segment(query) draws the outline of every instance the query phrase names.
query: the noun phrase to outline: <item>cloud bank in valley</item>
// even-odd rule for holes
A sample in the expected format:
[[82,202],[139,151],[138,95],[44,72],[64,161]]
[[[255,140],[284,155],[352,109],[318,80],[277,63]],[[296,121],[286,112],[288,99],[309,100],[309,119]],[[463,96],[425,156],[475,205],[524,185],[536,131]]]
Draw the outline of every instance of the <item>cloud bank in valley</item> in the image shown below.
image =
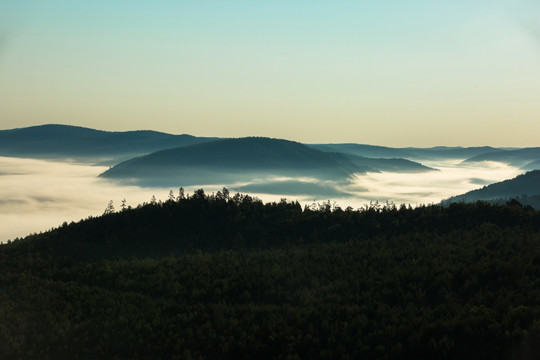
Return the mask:
[[[163,188],[145,188],[121,185],[96,178],[106,167],[28,159],[0,157],[0,236],[0,242],[59,226],[65,221],[70,222],[102,214],[111,199],[118,211],[122,200],[126,199],[127,205],[134,206],[149,201],[153,195],[162,200],[166,200],[170,189],[177,193],[177,189]],[[369,173],[365,175],[359,175],[348,185],[319,182],[314,179],[263,179],[251,184],[223,184],[234,191],[248,192],[264,201],[277,201],[281,198],[299,201],[303,204],[331,200],[343,207],[351,206],[356,209],[371,201],[392,201],[397,204],[403,203],[412,205],[434,203],[450,196],[460,194],[479,187],[485,184],[515,177],[521,172],[513,167],[497,163],[468,164],[453,162],[427,164],[442,170],[437,172],[405,174],[385,173]],[[208,193],[216,192],[221,186],[186,186],[188,194],[201,187]],[[318,195],[304,194],[297,188],[301,182],[308,182],[306,189],[320,191]],[[266,191],[270,189],[276,189],[276,183],[280,191]],[[290,192],[286,190],[293,185]]]
[[[391,173],[371,173],[364,176],[358,176],[354,184],[350,188],[354,193],[356,201],[385,200],[390,200],[398,204],[404,203],[413,205],[435,203],[454,195],[463,193],[485,185],[514,177],[523,172],[516,168],[500,163],[488,162],[473,164],[463,163],[459,161],[445,161],[426,165],[440,169],[436,172],[399,174]],[[356,188],[368,190],[354,192]]]
[[[0,175],[0,228],[0,241],[24,236],[34,232],[44,231],[60,225],[64,221],[76,221],[91,216],[101,215],[109,200],[113,200],[118,208],[122,199],[126,198],[128,204],[133,206],[149,200],[154,193],[158,198],[165,189],[143,189],[125,186],[121,187],[98,180],[96,176],[107,168],[101,167],[37,160],[0,157],[0,167],[3,171]],[[165,192],[162,197],[167,197]]]

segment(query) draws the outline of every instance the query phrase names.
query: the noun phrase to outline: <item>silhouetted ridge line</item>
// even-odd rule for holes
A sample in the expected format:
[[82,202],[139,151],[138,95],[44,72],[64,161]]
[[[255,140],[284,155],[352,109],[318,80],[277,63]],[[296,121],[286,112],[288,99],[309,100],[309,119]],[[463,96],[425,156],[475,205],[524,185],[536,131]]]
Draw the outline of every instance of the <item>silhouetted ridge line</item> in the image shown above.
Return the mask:
[[[470,158],[466,160],[468,162],[493,161],[505,163],[513,166],[520,167],[531,165],[537,165],[534,163],[540,161],[540,147],[534,147],[530,148],[526,148],[507,150],[502,149],[497,151],[478,155]],[[532,168],[530,167],[526,170],[534,170],[539,168]]]
[[199,138],[189,135],[175,135],[149,130],[140,130],[121,132],[104,131],[81,127],[66,125],[50,124],[24,128],[5,130],[0,130],[0,155],[55,159],[70,158],[83,161],[97,162],[106,161],[110,164],[133,156],[145,154],[164,149],[194,144],[217,139],[215,138]]

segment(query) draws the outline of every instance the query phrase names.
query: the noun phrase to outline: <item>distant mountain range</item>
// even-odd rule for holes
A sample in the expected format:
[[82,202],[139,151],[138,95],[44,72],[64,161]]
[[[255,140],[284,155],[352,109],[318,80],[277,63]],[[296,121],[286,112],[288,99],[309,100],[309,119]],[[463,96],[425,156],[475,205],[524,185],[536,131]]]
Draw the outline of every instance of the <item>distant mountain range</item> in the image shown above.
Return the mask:
[[487,146],[479,147],[449,147],[441,146],[429,148],[416,148],[412,147],[402,148],[397,148],[359,144],[349,143],[345,144],[309,144],[310,147],[323,151],[330,151],[365,157],[376,158],[399,158],[420,161],[431,161],[457,159],[467,162],[475,162],[488,161],[499,162],[521,168],[527,171],[540,169],[540,147],[511,149],[509,148],[496,148]]
[[472,202],[480,200],[496,203],[504,203],[512,199],[516,199],[523,204],[532,206],[537,209],[540,209],[540,170],[534,170],[518,176],[515,178],[492,184],[479,189],[474,190],[458,196],[455,196],[443,201],[443,204],[448,204],[454,202]]
[[362,157],[375,158],[412,158],[412,153],[403,149],[380,146],[369,145],[349,143],[345,143],[343,144],[308,144],[308,146],[321,151],[330,152],[338,152]]
[[296,142],[278,139],[258,138],[224,139],[183,135],[174,135],[152,131],[109,132],[74,126],[52,124],[0,131],[0,156],[10,156],[49,159],[65,159],[115,166],[100,176],[106,178],[126,181],[145,186],[166,186],[247,182],[265,178],[265,182],[245,186],[270,187],[277,191],[286,184],[302,193],[324,192],[331,193],[338,191],[328,185],[311,183],[296,178],[310,178],[318,180],[347,181],[354,173],[379,172],[419,172],[435,170],[416,162],[390,155],[407,154],[390,148],[367,146],[363,147],[377,149],[367,154],[383,154],[377,158],[368,157],[357,151],[345,151],[351,146],[309,146]]
[[[350,143],[340,144],[303,144],[293,141],[256,137],[232,139],[225,139],[187,135],[175,135],[153,131],[110,132],[74,126],[52,124],[0,131],[0,156],[6,156],[51,159],[66,159],[113,166],[100,177],[124,181],[144,186],[163,186],[221,184],[237,184],[237,189],[244,191],[263,191],[269,193],[281,193],[286,187],[296,194],[342,194],[337,185],[346,183],[356,174],[370,172],[421,172],[437,170],[416,162],[455,159],[469,162],[488,161],[498,161],[527,170],[540,169],[540,148],[509,149],[488,147],[466,147],[398,148]],[[523,195],[523,190],[516,191],[507,196]]]
[[216,138],[195,137],[190,135],[174,135],[153,131],[147,131],[109,132],[74,126],[50,124],[9,130],[0,130],[0,156],[8,156],[53,159],[71,159],[79,161],[96,162],[103,162],[109,164],[115,164],[122,160],[164,149],[196,144],[215,140]]
[[[158,151],[219,140],[215,137],[197,137],[185,134],[175,135],[154,131],[144,130],[121,132],[112,132],[67,125],[49,124],[44,125],[6,130],[0,130],[0,156],[11,156],[60,159],[65,158],[90,161],[97,159],[108,159],[110,164],[114,164],[132,157],[143,155]],[[340,153],[368,158],[397,158],[413,160],[446,159],[461,159],[469,161],[520,161],[522,166],[535,161],[540,161],[540,148],[516,149],[503,149],[486,146],[482,147],[449,147],[441,146],[429,148],[417,148],[413,147],[399,148],[351,143],[341,144],[305,144],[314,149],[326,152]]]
[[493,152],[480,154],[466,160],[467,162],[490,161],[494,161],[508,164],[514,166],[523,168],[525,170],[533,170],[540,169],[540,147],[535,147],[533,148],[528,148],[508,150],[501,149]]
[[499,151],[499,149],[487,146],[481,147],[449,147],[441,146],[429,148],[416,148],[412,147],[402,148],[397,148],[369,145],[349,143],[343,144],[310,144],[309,146],[322,151],[328,151],[345,153],[364,157],[379,158],[399,158],[419,160],[456,159],[465,159],[482,154],[487,154]]

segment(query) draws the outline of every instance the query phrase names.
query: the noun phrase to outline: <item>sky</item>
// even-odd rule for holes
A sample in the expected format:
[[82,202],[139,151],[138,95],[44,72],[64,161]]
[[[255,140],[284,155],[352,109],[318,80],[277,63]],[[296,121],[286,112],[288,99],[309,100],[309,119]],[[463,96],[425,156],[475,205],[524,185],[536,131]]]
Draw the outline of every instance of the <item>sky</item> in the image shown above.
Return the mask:
[[265,136],[313,143],[350,142],[392,146],[539,146],[540,118],[540,3],[536,0],[411,0],[343,1],[299,0],[258,2],[189,0],[119,1],[18,0],[0,2],[0,130],[49,123],[69,124],[114,131],[149,129],[172,133],[222,137]]

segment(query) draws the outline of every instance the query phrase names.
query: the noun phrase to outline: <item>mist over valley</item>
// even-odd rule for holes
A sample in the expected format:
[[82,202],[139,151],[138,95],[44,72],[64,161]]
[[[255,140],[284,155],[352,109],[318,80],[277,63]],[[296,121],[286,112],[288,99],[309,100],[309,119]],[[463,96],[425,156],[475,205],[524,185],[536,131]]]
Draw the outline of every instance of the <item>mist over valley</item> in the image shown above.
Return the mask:
[[[0,148],[0,187],[1,191],[0,212],[4,225],[0,233],[1,241],[49,229],[60,224],[102,214],[110,199],[118,209],[124,198],[130,207],[149,201],[153,196],[166,201],[171,190],[176,196],[181,186],[189,193],[201,187],[211,194],[226,186],[232,192],[248,193],[265,201],[278,201],[282,198],[300,201],[304,206],[329,200],[342,207],[359,208],[372,202],[419,205],[435,203],[490,184],[513,178],[524,172],[520,165],[533,163],[536,149],[503,150],[489,147],[461,148],[457,147],[417,148],[400,148],[355,144],[304,144],[287,140],[254,137],[229,139],[199,138],[188,135],[179,136],[149,131],[141,132],[112,133],[63,125],[47,125],[36,127],[0,131],[2,141]],[[507,154],[517,161],[509,162],[507,156],[500,161],[501,154]],[[491,160],[476,160],[481,155]],[[102,165],[105,158],[110,165]],[[135,156],[126,160],[129,153]]]

